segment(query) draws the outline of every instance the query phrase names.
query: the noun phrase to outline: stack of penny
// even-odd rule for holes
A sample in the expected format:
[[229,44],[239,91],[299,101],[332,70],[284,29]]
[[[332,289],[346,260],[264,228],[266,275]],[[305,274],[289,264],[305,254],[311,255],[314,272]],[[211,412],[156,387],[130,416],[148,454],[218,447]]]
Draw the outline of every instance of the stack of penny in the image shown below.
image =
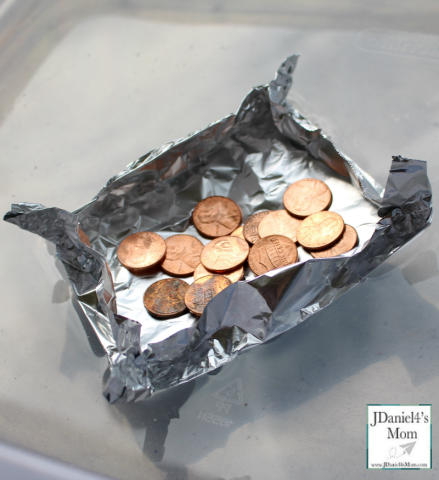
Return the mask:
[[343,218],[338,214],[328,210],[332,202],[332,194],[328,186],[322,181],[315,179],[305,179],[294,183],[288,187],[283,197],[284,206],[290,215],[300,223],[296,232],[296,241],[315,258],[326,258],[341,255],[350,251],[356,246],[358,239],[356,230],[349,225],[345,225]]
[[358,238],[354,228],[345,224],[342,217],[337,213],[328,211],[332,201],[332,194],[328,186],[322,181],[315,179],[305,179],[294,183],[288,187],[283,197],[284,210],[258,212],[250,217],[244,224],[243,235],[251,246],[248,261],[249,265],[254,274],[260,275],[272,270],[295,263],[298,258],[297,245],[301,246],[315,258],[326,258],[340,255],[349,251],[356,246]]
[[231,284],[244,278],[244,268],[246,261],[254,274],[261,275],[272,270],[296,263],[298,259],[297,245],[301,246],[316,258],[325,258],[346,253],[357,244],[356,230],[345,224],[341,216],[328,210],[332,201],[331,191],[324,182],[314,179],[305,179],[288,186],[283,198],[285,210],[259,212],[249,217],[243,226],[241,210],[235,202],[225,197],[215,196],[209,197],[197,203],[192,216],[194,226],[203,237],[213,239],[205,246],[195,237],[183,234],[172,236],[164,240],[158,234],[151,232],[142,232],[130,235],[122,241],[118,248],[117,254],[121,264],[135,274],[139,274],[158,265],[167,274],[173,277],[185,277],[193,275],[195,281],[190,285],[180,278],[170,278],[157,281],[148,288],[144,295],[144,304],[149,313],[159,319],[172,318],[188,311],[200,316],[208,302],[221,291]]
[[145,308],[157,319],[165,319],[174,317],[189,311],[198,316],[202,314],[205,306],[213,297],[232,283],[244,278],[244,263],[248,257],[249,245],[242,235],[242,214],[237,204],[228,198],[213,195],[198,203],[193,212],[193,222],[200,234],[204,237],[213,239],[206,246],[194,236],[184,234],[171,236],[165,240],[159,235],[153,232],[141,232],[130,235],[121,242],[117,251],[118,259],[123,266],[135,274],[150,272],[153,267],[160,266],[161,270],[172,277],[181,277],[194,276],[194,283],[190,285],[180,278],[167,278],[153,283],[146,291],[143,299]]

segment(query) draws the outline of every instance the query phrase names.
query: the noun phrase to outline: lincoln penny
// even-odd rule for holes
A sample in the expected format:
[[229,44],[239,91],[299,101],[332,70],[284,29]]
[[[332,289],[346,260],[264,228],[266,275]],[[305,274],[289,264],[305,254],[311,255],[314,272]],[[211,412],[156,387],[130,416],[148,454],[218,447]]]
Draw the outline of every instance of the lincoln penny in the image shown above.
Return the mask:
[[225,197],[217,196],[212,196],[200,201],[196,206],[193,212],[193,221],[195,226],[200,233],[207,237],[212,238],[228,235],[238,228],[241,223],[242,217],[241,210],[235,202]]
[[78,233],[80,241],[89,247],[91,247],[91,245],[88,237],[86,233],[80,228],[82,227],[78,226]]
[[[236,269],[222,274],[224,276],[229,279],[233,283],[234,283],[244,278],[244,268],[245,267],[241,266]],[[196,280],[204,276],[211,275],[215,273],[206,269],[202,263],[200,263],[194,272],[194,279]]]
[[201,261],[200,258],[201,252],[204,246],[197,238],[189,235],[182,234],[171,236],[165,240],[166,248],[166,253],[161,265],[163,270],[167,273],[173,275],[178,275],[182,276],[192,274]]
[[227,236],[217,238],[208,243],[203,249],[201,255],[201,262],[207,269],[216,272],[223,272],[235,269],[244,263],[248,256],[249,252],[249,246],[247,242],[238,237]]
[[303,221],[294,217],[285,210],[278,210],[270,213],[262,219],[258,227],[259,235],[262,238],[272,235],[283,235],[295,242],[297,241],[297,231]]
[[169,318],[183,313],[186,309],[186,305],[184,301],[185,294],[189,287],[189,284],[182,280],[178,279],[164,279],[156,282],[149,286],[145,292],[143,300],[145,308],[153,315],[160,318]]
[[256,242],[254,246],[251,248],[248,261],[251,269],[256,275],[261,275],[269,271],[295,263],[297,260],[298,256],[296,244],[289,238],[281,235],[271,235],[263,238]]
[[353,227],[349,225],[345,225],[345,229],[342,235],[339,240],[327,249],[316,251],[311,251],[310,254],[315,258],[323,258],[334,257],[348,252],[353,249],[356,245],[358,241],[358,236],[356,231]]
[[202,315],[205,307],[213,297],[229,286],[232,282],[227,278],[220,275],[210,275],[208,276],[204,276],[195,281],[187,290],[185,296],[185,303],[191,313],[198,315]]
[[306,217],[324,210],[330,206],[332,199],[332,195],[328,186],[322,181],[315,179],[304,179],[294,183],[288,187],[283,197],[283,202],[286,209],[293,215],[300,217]]
[[259,212],[249,217],[245,223],[243,231],[245,239],[250,243],[253,244],[255,243],[261,238],[258,231],[258,227],[263,218],[271,213],[268,211],[262,211],[264,212]]
[[120,262],[125,268],[132,270],[137,270],[151,267],[159,263],[165,255],[166,249],[165,241],[158,234],[151,232],[139,232],[126,237],[120,244],[117,251],[117,255]]
[[242,225],[239,227],[230,234],[230,236],[234,236],[244,239],[242,240],[246,240],[243,234],[243,227]]
[[322,249],[330,246],[340,238],[344,230],[344,222],[341,216],[334,212],[324,211],[311,215],[304,220],[297,232],[297,238],[299,243],[305,248],[311,250]]

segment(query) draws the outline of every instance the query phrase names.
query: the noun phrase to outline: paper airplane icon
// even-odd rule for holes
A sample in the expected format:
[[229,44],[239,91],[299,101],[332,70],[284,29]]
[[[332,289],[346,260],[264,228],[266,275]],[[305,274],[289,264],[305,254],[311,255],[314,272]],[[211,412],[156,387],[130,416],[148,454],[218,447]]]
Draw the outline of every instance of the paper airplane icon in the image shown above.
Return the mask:
[[389,458],[398,458],[406,454],[409,455],[413,449],[416,442],[412,442],[405,444],[401,445],[392,447],[391,448],[389,452]]
[[400,445],[400,447],[404,449],[409,456],[414,447],[416,442],[411,442],[411,443]]

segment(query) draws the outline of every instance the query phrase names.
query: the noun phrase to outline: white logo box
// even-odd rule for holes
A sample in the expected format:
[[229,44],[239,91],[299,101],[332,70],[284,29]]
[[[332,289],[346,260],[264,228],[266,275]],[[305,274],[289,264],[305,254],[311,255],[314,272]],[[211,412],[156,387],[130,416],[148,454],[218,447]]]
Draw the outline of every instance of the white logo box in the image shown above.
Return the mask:
[[432,461],[432,408],[431,404],[408,405],[392,404],[384,404],[376,405],[368,404],[367,409],[367,469],[431,469]]

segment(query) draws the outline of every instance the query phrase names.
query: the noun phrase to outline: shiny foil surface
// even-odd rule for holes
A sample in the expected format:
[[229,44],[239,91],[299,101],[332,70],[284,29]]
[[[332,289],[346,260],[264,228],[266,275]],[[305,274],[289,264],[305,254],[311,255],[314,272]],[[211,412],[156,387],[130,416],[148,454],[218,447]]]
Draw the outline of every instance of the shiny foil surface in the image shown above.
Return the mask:
[[[293,55],[282,64],[274,80],[268,85],[255,88],[245,98],[236,115],[231,115],[183,139],[166,144],[140,158],[110,180],[94,199],[74,212],[27,203],[14,204],[3,219],[55,243],[57,254],[65,267],[81,312],[92,327],[109,358],[111,374],[103,393],[110,403],[139,401],[157,392],[188,381],[224,365],[244,350],[267,341],[293,327],[331,303],[360,281],[389,256],[415,236],[432,221],[432,195],[425,162],[394,156],[385,190],[349,158],[340,153],[327,137],[285,102],[299,56]],[[340,213],[346,223],[356,228],[360,242],[355,249],[337,258],[314,259],[299,246],[299,263],[256,277],[247,270],[245,280],[231,285],[209,303],[200,319],[189,313],[169,320],[158,320],[150,316],[143,305],[143,293],[150,284],[169,277],[158,268],[144,276],[133,275],[119,263],[116,253],[118,244],[130,234],[147,230],[156,232],[164,238],[180,233],[193,235],[205,244],[210,241],[201,237],[191,223],[191,213],[199,200],[214,195],[230,197],[241,207],[244,221],[257,211],[282,209],[282,195],[289,184],[309,177],[323,180],[334,194],[330,210]]]

